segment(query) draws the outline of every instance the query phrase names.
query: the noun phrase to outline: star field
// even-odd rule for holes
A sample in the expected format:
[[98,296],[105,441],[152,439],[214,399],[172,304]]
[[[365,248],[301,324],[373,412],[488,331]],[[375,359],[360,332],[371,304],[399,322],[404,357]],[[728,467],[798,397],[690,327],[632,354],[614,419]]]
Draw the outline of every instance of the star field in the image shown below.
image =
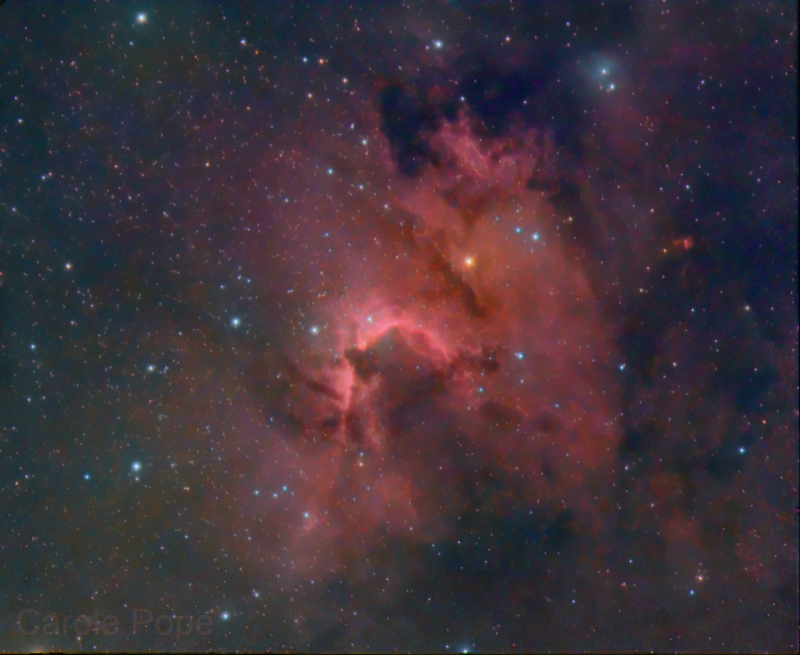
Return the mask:
[[[386,652],[737,651],[796,652],[798,607],[797,46],[797,7],[783,2],[550,2],[212,3],[8,2],[0,8],[0,430],[0,568],[0,648],[5,650]],[[191,634],[130,629],[137,610],[194,621]],[[76,632],[75,615],[119,617],[115,635]]]

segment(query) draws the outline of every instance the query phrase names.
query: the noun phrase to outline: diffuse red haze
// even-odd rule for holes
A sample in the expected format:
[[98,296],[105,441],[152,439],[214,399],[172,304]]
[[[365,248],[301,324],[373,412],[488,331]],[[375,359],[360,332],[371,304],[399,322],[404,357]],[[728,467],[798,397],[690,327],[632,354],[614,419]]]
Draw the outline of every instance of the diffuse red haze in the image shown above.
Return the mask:
[[[527,184],[539,160],[547,156],[548,140],[526,131],[518,140],[483,140],[473,135],[465,117],[443,128],[434,141],[440,161],[417,179],[395,179],[389,202],[402,208],[402,225],[390,224],[346,265],[346,281],[337,298],[325,301],[316,318],[325,329],[312,328],[298,349],[251,376],[272,389],[254,402],[267,404],[273,436],[258,477],[265,483],[280,479],[287,456],[303,474],[293,485],[287,529],[267,547],[288,568],[322,573],[365,559],[386,536],[425,544],[457,529],[458,514],[470,503],[466,478],[487,478],[499,485],[496,511],[534,505],[555,515],[567,504],[588,530],[608,493],[618,440],[616,400],[608,379],[615,352],[584,273],[566,252],[560,230],[569,217],[558,216],[544,197]],[[286,512],[286,497],[268,498],[258,512]]]

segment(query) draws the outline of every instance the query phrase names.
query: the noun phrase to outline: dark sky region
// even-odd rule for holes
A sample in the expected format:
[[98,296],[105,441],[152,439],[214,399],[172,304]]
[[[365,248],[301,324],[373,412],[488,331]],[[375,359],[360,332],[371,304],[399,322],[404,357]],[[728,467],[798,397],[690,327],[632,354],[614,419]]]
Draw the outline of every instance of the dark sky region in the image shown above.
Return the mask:
[[[659,651],[796,652],[798,644],[797,10],[794,2],[565,2],[142,2],[5,2],[0,17],[0,650],[112,651]],[[211,635],[158,635],[153,624],[131,633],[134,609],[171,616],[210,616]],[[63,616],[118,617],[119,633],[79,635]]]

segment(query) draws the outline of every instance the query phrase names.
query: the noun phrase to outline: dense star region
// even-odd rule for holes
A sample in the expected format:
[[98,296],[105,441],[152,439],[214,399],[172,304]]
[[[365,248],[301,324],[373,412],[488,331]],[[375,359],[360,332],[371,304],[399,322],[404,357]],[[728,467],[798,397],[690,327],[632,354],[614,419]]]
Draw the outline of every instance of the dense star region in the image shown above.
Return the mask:
[[[8,2],[0,8],[0,368],[1,648],[7,650],[527,651],[796,651],[798,610],[797,17],[795,5],[779,2],[542,2],[229,3]],[[119,620],[113,635],[99,629],[105,615]]]

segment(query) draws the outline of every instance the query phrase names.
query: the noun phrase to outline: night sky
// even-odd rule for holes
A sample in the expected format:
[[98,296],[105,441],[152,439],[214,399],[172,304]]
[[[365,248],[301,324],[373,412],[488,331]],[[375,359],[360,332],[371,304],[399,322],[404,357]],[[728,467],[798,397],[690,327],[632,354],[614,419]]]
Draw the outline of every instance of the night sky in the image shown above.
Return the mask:
[[[796,651],[798,644],[797,12],[794,2],[460,2],[142,2],[6,2],[0,14],[0,649],[416,651]],[[16,618],[28,607],[41,614],[118,616],[118,635],[21,635]],[[131,634],[131,613],[136,609],[214,619],[210,636]]]

